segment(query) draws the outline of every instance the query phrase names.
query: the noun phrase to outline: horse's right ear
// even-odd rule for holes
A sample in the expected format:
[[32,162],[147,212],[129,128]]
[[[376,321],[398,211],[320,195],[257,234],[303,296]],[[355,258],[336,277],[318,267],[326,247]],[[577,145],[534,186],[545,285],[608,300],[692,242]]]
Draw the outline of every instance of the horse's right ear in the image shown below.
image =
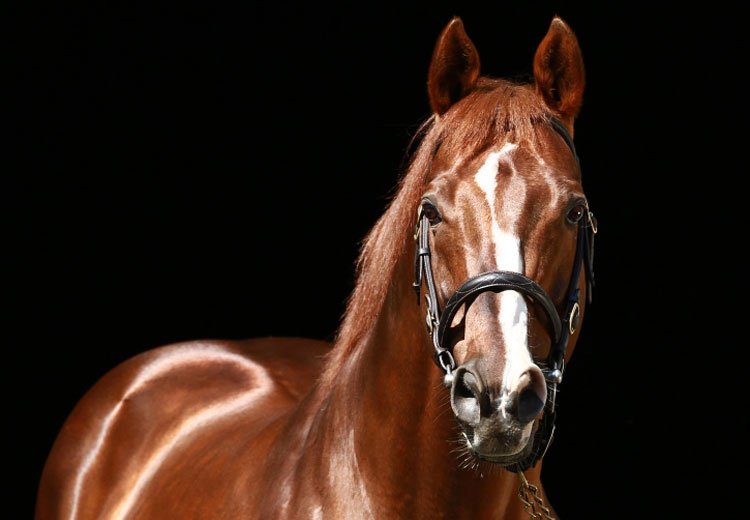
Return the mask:
[[459,17],[454,17],[443,30],[436,44],[429,69],[427,84],[430,104],[434,113],[441,116],[455,103],[467,94],[475,84],[479,76],[480,66],[479,56],[473,43],[466,34],[462,21]]

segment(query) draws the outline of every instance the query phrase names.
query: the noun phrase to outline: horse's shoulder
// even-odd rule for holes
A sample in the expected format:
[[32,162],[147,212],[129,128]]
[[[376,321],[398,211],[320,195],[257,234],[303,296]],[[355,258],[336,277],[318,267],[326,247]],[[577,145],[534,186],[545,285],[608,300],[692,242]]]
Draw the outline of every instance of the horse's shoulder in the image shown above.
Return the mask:
[[[101,378],[78,402],[63,426],[47,461],[40,496],[49,498],[39,503],[40,516],[54,517],[52,505],[77,503],[83,489],[87,489],[90,502],[79,506],[99,511],[121,506],[104,503],[104,496],[120,496],[121,503],[131,507],[127,498],[133,494],[126,487],[114,489],[105,485],[100,489],[93,483],[106,483],[114,470],[137,479],[157,479],[161,474],[167,483],[173,479],[172,466],[179,466],[183,460],[199,461],[200,471],[191,477],[199,480],[200,475],[232,464],[250,439],[287,414],[315,383],[330,345],[321,341],[293,338],[261,338],[250,340],[215,340],[174,343],[143,352],[119,364]],[[54,500],[55,495],[68,496],[68,500]]]
[[89,392],[94,400],[104,399],[114,403],[150,394],[158,388],[158,399],[163,399],[164,393],[178,393],[182,389],[194,395],[225,391],[231,393],[244,390],[266,389],[275,384],[287,390],[297,398],[308,390],[322,368],[322,361],[331,344],[321,341],[300,338],[268,337],[244,340],[198,340],[169,344],[146,351],[123,362],[101,378]]

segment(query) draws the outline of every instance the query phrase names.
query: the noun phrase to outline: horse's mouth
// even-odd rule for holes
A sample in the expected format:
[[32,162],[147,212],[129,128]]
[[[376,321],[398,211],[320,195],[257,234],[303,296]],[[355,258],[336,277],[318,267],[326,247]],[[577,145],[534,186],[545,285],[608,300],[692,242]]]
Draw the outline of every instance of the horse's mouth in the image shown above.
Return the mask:
[[521,433],[517,434],[519,438],[517,442],[511,442],[515,436],[507,431],[498,435],[494,435],[490,438],[478,439],[472,428],[462,428],[462,434],[465,440],[469,452],[478,459],[505,467],[519,463],[530,455],[534,446],[534,438],[537,431],[537,422],[534,421],[530,434],[526,436]]
[[473,450],[473,452],[476,457],[484,461],[499,465],[503,467],[507,467],[519,463],[526,458],[528,449],[525,449],[517,454],[511,455],[495,455],[483,454]]

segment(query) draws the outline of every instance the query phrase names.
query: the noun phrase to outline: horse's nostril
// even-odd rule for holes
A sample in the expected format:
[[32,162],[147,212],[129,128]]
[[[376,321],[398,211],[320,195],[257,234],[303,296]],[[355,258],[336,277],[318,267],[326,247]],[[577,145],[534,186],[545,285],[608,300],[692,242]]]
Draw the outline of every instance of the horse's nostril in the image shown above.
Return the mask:
[[480,405],[479,400],[481,393],[477,377],[472,373],[464,369],[459,369],[453,384],[451,395],[451,405],[457,417],[464,422],[475,426],[479,424],[480,418]]
[[534,420],[539,413],[541,413],[544,407],[547,395],[546,383],[543,375],[541,371],[538,367],[531,367],[522,374],[518,380],[516,388],[514,392],[516,398],[511,400],[508,411],[522,424],[524,425]]
[[542,411],[545,403],[539,397],[536,391],[528,387],[521,391],[517,398],[517,418],[521,424],[526,424],[530,422]]
[[476,376],[472,373],[468,371],[463,371],[457,381],[455,391],[458,396],[469,398],[476,398],[479,394]]

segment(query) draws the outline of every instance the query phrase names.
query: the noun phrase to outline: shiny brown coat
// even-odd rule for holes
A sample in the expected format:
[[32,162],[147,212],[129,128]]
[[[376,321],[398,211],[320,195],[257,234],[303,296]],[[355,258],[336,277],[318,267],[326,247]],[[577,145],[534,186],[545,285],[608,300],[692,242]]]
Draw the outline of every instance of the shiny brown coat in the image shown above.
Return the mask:
[[[415,304],[413,227],[420,199],[428,188],[441,195],[446,223],[435,236],[434,259],[443,299],[468,275],[467,265],[494,266],[484,250],[490,216],[474,198],[470,179],[487,150],[513,140],[517,145],[514,168],[526,194],[518,226],[528,276],[538,281],[558,304],[571,269],[576,230],[557,223],[557,197],[581,194],[580,173],[568,149],[555,133],[539,124],[548,113],[562,120],[572,133],[574,119],[581,107],[584,80],[581,56],[575,36],[563,21],[555,17],[534,58],[535,84],[521,85],[480,76],[477,52],[457,17],[446,26],[435,47],[427,85],[433,116],[424,126],[422,141],[392,203],[368,236],[360,259],[357,283],[335,344],[296,338],[262,338],[245,341],[196,341],[165,346],[136,356],[105,375],[78,403],[59,434],[45,466],[39,487],[36,519],[361,519],[449,519],[529,518],[517,496],[519,476],[473,457],[463,444],[440,371],[431,360],[431,343],[424,326],[424,309]],[[481,303],[467,341],[455,347],[457,363],[484,358],[489,382],[500,386],[502,342],[493,337],[490,309],[496,302]],[[532,321],[528,332],[534,348],[550,348],[545,329]],[[525,475],[540,488],[545,504],[540,462]],[[498,186],[497,197],[513,196]],[[579,336],[576,331],[568,355]]]

